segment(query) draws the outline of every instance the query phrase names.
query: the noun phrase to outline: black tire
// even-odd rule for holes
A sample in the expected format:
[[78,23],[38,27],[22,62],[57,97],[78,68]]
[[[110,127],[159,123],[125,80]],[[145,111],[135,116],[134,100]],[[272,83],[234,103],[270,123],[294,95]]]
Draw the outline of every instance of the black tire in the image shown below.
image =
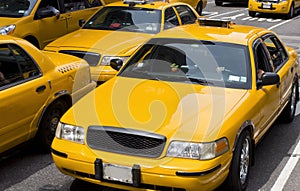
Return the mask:
[[39,43],[36,38],[32,37],[33,36],[30,36],[23,38],[32,44],[39,49],[40,49]]
[[256,12],[254,11],[248,11],[249,16],[254,17],[256,16]]
[[292,87],[292,91],[290,96],[288,104],[286,105],[284,109],[280,115],[280,121],[285,122],[283,123],[288,123],[292,122],[295,116],[295,113],[297,104],[297,100],[298,94],[297,96],[298,88],[298,83],[294,83]]
[[253,146],[251,140],[250,134],[248,130],[244,130],[239,137],[234,151],[229,174],[227,178],[227,185],[231,191],[241,191],[245,190],[248,184],[249,179],[249,175],[252,157],[252,150]]
[[60,120],[62,116],[67,110],[69,108],[67,103],[66,102],[61,100],[57,100],[52,103],[51,104],[47,109],[43,115],[42,118],[38,131],[36,135],[36,140],[38,144],[37,146],[39,151],[44,152],[49,152],[51,147],[52,142],[54,138],[57,125]]
[[294,10],[294,5],[293,2],[290,8],[289,12],[285,17],[286,19],[290,19],[294,17],[295,9]]
[[203,8],[203,3],[204,2],[200,1],[197,6],[196,9],[197,12],[201,17]]
[[215,5],[218,6],[222,6],[223,2],[221,1],[219,1],[215,0]]

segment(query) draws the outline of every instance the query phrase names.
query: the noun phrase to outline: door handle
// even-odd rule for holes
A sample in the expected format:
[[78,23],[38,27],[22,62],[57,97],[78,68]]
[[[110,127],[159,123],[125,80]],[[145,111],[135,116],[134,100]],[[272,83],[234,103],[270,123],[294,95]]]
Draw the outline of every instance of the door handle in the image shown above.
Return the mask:
[[46,88],[46,86],[44,85],[40,86],[36,89],[36,92],[41,92],[45,90]]

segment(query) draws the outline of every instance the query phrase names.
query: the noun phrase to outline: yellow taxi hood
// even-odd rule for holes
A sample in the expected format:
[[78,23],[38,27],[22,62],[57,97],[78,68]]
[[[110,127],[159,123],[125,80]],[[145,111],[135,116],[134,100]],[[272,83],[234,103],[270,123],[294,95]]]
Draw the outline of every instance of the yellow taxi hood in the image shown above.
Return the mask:
[[101,53],[99,54],[104,55],[116,55],[127,54],[125,53],[133,48],[140,45],[150,38],[153,34],[139,33],[120,31],[99,30],[81,29],[58,39],[48,45],[48,47],[56,47],[61,50],[65,49],[66,50],[82,50]]
[[[66,64],[78,63],[82,63],[87,64],[85,61],[77,57],[65,54],[53,53],[54,52],[43,51],[43,52],[52,62],[54,64],[57,66],[60,66]],[[69,68],[71,71],[72,66],[71,68]]]
[[222,124],[225,117],[235,106],[239,105],[239,101],[246,95],[247,90],[222,88],[223,87],[214,87],[181,83],[138,79],[119,77],[114,77],[83,98],[66,113],[61,120],[62,122],[87,128],[90,126],[105,126],[138,130],[163,135],[169,138],[179,140],[204,140],[216,138],[220,129],[216,128]]
[[0,17],[0,28],[8,25],[15,24],[18,22],[19,22],[23,19],[21,18],[12,18],[4,17]]

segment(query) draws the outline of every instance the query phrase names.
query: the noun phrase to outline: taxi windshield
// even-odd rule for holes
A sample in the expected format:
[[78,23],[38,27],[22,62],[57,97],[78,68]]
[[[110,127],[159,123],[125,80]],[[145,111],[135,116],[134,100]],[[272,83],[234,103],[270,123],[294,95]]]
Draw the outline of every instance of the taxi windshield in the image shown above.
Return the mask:
[[120,30],[132,32],[137,32],[155,34],[160,31],[161,15],[161,11],[159,10],[150,9],[135,7],[115,7],[111,6],[109,7],[104,7],[96,14],[84,25],[83,29],[109,30]]
[[118,75],[118,76],[147,79],[151,80],[166,81],[197,84],[212,86],[219,86],[231,88],[247,89],[251,89],[250,68],[249,54],[246,46],[235,44],[220,42],[203,41],[199,40],[175,39],[153,39],[146,44],[130,59],[126,65]]
[[0,0],[0,17],[14,17],[18,18],[19,17],[28,16],[31,12],[33,8],[37,1],[38,0]]

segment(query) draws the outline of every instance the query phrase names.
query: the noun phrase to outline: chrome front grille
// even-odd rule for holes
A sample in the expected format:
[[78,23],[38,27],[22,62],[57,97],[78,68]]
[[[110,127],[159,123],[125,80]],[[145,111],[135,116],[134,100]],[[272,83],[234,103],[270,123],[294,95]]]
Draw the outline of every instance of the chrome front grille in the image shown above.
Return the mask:
[[147,132],[129,129],[113,127],[93,126],[89,126],[87,133],[87,142],[89,147],[93,149],[106,151],[111,152],[144,157],[156,158],[160,156],[163,151],[165,145],[166,139],[164,136]]

